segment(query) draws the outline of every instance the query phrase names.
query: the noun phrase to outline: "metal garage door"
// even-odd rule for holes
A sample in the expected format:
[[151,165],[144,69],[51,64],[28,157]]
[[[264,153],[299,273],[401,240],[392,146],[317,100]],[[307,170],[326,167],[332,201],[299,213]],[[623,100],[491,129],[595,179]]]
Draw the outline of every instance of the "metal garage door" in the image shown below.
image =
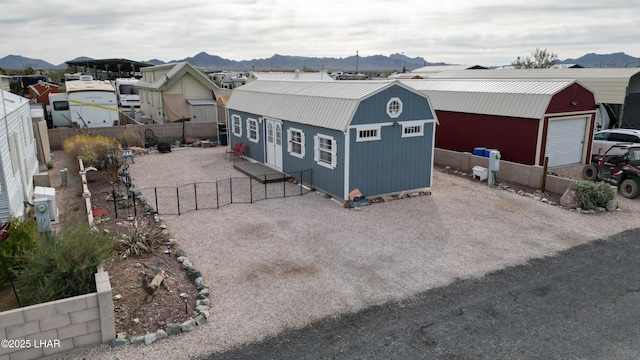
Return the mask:
[[549,159],[548,167],[554,167],[581,163],[583,159],[583,153],[585,132],[587,127],[587,117],[580,117],[578,118],[572,118],[555,120],[551,119],[548,126],[546,146],[546,155]]

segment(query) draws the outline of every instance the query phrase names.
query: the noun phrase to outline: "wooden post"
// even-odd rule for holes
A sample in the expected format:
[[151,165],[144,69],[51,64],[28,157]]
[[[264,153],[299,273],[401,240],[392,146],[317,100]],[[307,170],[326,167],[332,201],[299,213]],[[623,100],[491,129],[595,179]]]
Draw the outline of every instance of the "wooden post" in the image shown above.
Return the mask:
[[541,182],[541,191],[544,193],[546,189],[546,183],[548,164],[548,157],[545,157],[544,160],[543,168],[543,172]]

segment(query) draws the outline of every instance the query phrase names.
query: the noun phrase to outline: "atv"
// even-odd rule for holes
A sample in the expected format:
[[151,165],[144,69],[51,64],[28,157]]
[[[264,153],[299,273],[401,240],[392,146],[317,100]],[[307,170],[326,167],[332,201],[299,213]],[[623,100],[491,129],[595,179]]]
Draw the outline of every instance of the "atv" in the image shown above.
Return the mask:
[[[640,146],[624,145],[615,145],[603,154],[598,154],[592,155],[591,163],[584,166],[582,173],[583,178],[592,181],[605,181],[617,186],[620,193],[626,198],[634,199],[639,193],[640,183]],[[618,149],[622,148],[625,152],[621,155],[613,155],[607,154],[614,148]]]

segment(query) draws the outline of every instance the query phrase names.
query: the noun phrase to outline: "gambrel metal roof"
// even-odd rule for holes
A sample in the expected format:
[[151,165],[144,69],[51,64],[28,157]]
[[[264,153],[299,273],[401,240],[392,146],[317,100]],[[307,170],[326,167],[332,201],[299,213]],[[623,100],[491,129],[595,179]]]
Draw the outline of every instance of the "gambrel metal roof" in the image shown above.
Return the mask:
[[543,117],[553,96],[577,81],[573,80],[490,80],[468,79],[464,80],[456,79],[424,79],[422,80],[400,80],[405,84],[428,96],[435,110],[516,117],[538,119]]
[[627,92],[640,92],[640,68],[565,68],[563,69],[515,69],[493,70],[454,70],[444,71],[434,74],[429,74],[428,78],[435,79],[537,79],[576,79],[580,84],[594,93],[596,103],[623,104]]
[[399,86],[424,97],[421,93],[397,81],[391,80],[369,81],[278,81],[256,80],[234,89],[226,108],[264,116],[342,131],[346,130],[361,101],[391,86]]
[[336,81],[324,71],[318,72],[303,72],[297,71],[295,72],[252,72],[249,76],[249,80],[277,80],[316,81]]

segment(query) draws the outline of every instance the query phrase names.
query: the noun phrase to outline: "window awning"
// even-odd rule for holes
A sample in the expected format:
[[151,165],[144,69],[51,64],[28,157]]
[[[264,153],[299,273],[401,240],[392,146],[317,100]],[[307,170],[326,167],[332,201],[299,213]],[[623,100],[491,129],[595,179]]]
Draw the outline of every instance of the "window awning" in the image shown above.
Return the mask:
[[188,104],[186,100],[182,94],[173,94],[163,93],[164,104],[167,116],[169,121],[172,122],[187,120],[191,120],[191,116]]

